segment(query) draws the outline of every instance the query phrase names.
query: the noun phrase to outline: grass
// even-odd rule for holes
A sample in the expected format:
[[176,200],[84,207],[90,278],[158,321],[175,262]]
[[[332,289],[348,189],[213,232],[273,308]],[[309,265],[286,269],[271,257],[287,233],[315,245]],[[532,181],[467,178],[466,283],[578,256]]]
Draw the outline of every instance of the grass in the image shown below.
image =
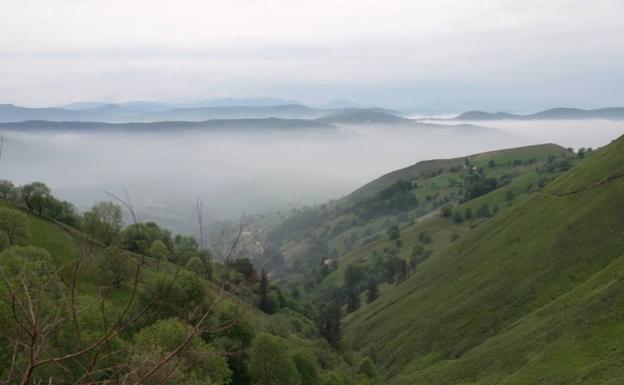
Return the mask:
[[[346,319],[345,343],[349,346],[371,355],[383,369],[389,384],[585,384],[617,383],[624,375],[621,363],[624,356],[624,305],[621,300],[624,289],[624,188],[624,178],[619,177],[624,168],[624,138],[608,147],[594,154],[540,192],[524,196],[494,217],[481,223],[419,265],[415,273],[403,284],[385,291],[379,299]],[[456,225],[434,218],[407,231],[407,244],[419,228],[437,228],[439,233]],[[499,199],[495,194],[480,198],[483,202]],[[357,260],[357,253],[347,256]]]
[[[536,185],[539,179],[545,177],[554,177],[557,173],[538,174],[535,169],[546,164],[549,155],[570,156],[568,151],[558,145],[546,144],[502,150],[453,159],[446,159],[421,162],[409,167],[385,175],[357,190],[344,198],[328,203],[325,207],[326,218],[302,232],[290,236],[280,245],[287,265],[285,270],[278,272],[278,277],[287,283],[299,279],[311,269],[309,254],[311,245],[320,242],[327,245],[328,250],[335,250],[339,257],[340,265],[359,259],[353,255],[361,255],[380,245],[389,246],[379,241],[368,243],[369,238],[385,238],[387,229],[395,224],[405,227],[436,210],[431,199],[448,199],[450,205],[457,205],[464,187],[450,184],[451,178],[460,183],[461,177],[469,172],[464,168],[466,157],[475,168],[482,167],[486,176],[498,178],[505,174],[514,176],[511,184],[481,198],[472,201],[458,209],[470,208],[475,212],[482,205],[486,203],[492,207],[505,205],[507,190],[512,189],[517,201],[521,200],[530,184]],[[399,214],[385,215],[365,220],[359,218],[353,207],[354,203],[369,198],[400,179],[416,182],[419,186],[411,191],[418,199],[420,203],[419,207],[407,210]],[[266,234],[280,228],[280,223],[287,219],[289,215],[267,215],[253,223],[254,229],[262,229],[258,233],[260,239]],[[439,236],[445,240],[435,243],[436,252],[447,245],[453,232],[466,233],[470,228],[468,224],[455,228],[446,227]],[[525,161],[530,159],[537,161],[529,165],[514,165],[515,160]],[[320,286],[321,291],[336,280],[331,277]],[[496,167],[489,167],[490,160],[496,161]],[[349,239],[353,237],[356,241],[354,246]],[[405,249],[409,246],[414,246],[407,241]],[[255,257],[261,261],[262,256]]]

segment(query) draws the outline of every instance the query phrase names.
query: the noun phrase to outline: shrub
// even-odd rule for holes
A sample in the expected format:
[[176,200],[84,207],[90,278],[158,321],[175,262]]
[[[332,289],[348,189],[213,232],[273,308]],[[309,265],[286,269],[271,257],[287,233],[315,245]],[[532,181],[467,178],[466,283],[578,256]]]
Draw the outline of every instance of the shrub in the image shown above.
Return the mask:
[[3,207],[0,207],[0,232],[5,233],[9,245],[25,245],[28,241],[30,237],[28,222],[28,217],[23,213],[19,211]]

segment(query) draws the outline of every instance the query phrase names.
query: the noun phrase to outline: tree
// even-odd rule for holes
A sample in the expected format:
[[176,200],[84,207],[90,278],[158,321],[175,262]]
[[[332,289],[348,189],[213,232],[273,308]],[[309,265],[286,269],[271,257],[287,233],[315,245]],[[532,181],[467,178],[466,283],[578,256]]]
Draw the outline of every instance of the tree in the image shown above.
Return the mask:
[[17,245],[15,244],[23,245],[28,242],[30,237],[28,225],[28,217],[23,213],[19,211],[3,207],[0,207],[0,231],[7,235],[9,245]]
[[115,288],[121,287],[123,283],[130,279],[132,275],[132,260],[125,255],[124,251],[116,247],[112,246],[107,248],[107,252],[98,256],[98,268],[99,276],[103,285]]
[[146,282],[140,294],[140,303],[145,306],[150,305],[150,315],[154,320],[175,317],[182,319],[192,318],[207,308],[207,303],[208,299],[206,287],[201,279],[195,274],[181,269],[173,279],[168,275],[162,273],[156,274],[154,278]]
[[349,287],[351,288],[347,288],[347,302],[346,300],[347,308],[347,312],[351,313],[359,309],[361,303],[358,290],[354,287]]
[[473,212],[471,208],[466,208],[464,214],[465,219],[468,220],[473,218]]
[[151,245],[147,251],[147,255],[159,261],[167,260],[170,253],[165,244],[160,240],[155,240]]
[[477,210],[477,216],[481,218],[486,217],[490,217],[491,215],[491,213],[489,205],[487,203],[483,205]]
[[121,207],[110,202],[101,202],[93,206],[91,210],[84,213],[83,220],[83,228],[85,231],[101,241],[108,246],[118,243],[121,229],[122,227],[122,212]]
[[360,374],[364,374],[367,377],[371,379],[375,377],[376,375],[376,371],[374,362],[368,357],[365,357],[360,363],[358,370]]
[[453,219],[454,223],[459,223],[463,222],[464,218],[460,211],[456,211],[453,216]]
[[288,355],[288,346],[281,338],[264,333],[259,335],[254,342],[250,354],[250,360],[249,365],[254,384],[261,385],[297,385],[301,383],[296,366],[292,359]]
[[346,268],[344,274],[344,285],[349,288],[358,287],[364,278],[364,272],[360,266],[352,264],[349,264]]
[[432,237],[429,231],[423,231],[419,233],[419,241],[424,244],[428,244],[432,242]]
[[506,193],[506,199],[509,204],[511,204],[513,201],[515,196],[513,190],[509,189]]
[[19,195],[18,190],[13,183],[7,180],[0,180],[0,200],[4,200],[6,201],[16,203]]
[[407,277],[409,272],[408,263],[405,259],[401,259],[399,272],[398,275],[397,284],[403,282]]
[[260,298],[259,303],[259,307],[263,312],[271,314],[273,311],[270,300],[269,295],[269,284],[268,277],[264,269],[261,272],[259,287],[259,294]]
[[[111,291],[93,286],[76,288],[76,282],[85,282],[81,275],[85,270],[81,266],[90,260],[89,245],[77,244],[77,259],[58,266],[47,251],[33,247],[15,246],[0,253],[0,355],[1,361],[0,384],[39,384],[57,382],[80,384],[108,382],[132,384],[207,384],[224,385],[230,381],[230,373],[222,354],[206,343],[200,336],[219,337],[239,320],[234,319],[227,323],[206,322],[224,297],[221,292],[207,304],[205,293],[200,293],[201,303],[186,312],[186,294],[192,293],[197,286],[186,279],[184,270],[176,277],[167,276],[163,287],[147,296],[147,301],[137,301],[138,288],[143,280],[141,273],[144,265],[142,258],[138,258],[134,278],[125,290],[111,300],[107,294]],[[160,316],[151,325],[147,316],[151,314],[152,306],[160,307],[162,303],[173,306],[174,319]],[[199,287],[204,287],[204,283],[198,280]]]
[[174,239],[174,245],[175,255],[174,262],[184,266],[190,259],[198,255],[199,250],[199,246],[195,238],[191,236],[184,236],[177,234]]
[[387,233],[389,237],[391,240],[395,240],[399,238],[400,236],[400,230],[398,226],[399,225],[394,225],[388,229]]
[[244,278],[249,281],[257,279],[257,274],[255,269],[250,259],[248,258],[237,258],[228,262],[227,265],[243,275]]
[[[171,238],[171,234],[168,230],[160,228],[156,223],[150,222],[143,223],[131,224],[124,229],[121,234],[123,248],[131,251],[145,254],[154,241],[159,240],[165,244],[169,250],[173,250],[174,248]],[[192,254],[195,255],[196,251]]]
[[22,186],[19,190],[19,197],[21,201],[25,204],[29,211],[36,212],[42,215],[45,201],[50,195],[51,191],[45,184],[41,182],[33,182]]
[[320,333],[334,348],[338,347],[341,336],[341,302],[338,293],[334,289],[333,298],[330,303],[321,310],[320,325]]
[[316,359],[313,355],[306,351],[300,351],[295,353],[292,358],[295,364],[299,377],[301,385],[319,385],[320,381]]
[[201,276],[205,275],[205,267],[202,261],[198,256],[194,256],[187,262],[186,267],[188,270],[192,271]]
[[66,201],[60,201],[53,197],[51,195],[45,199],[44,206],[44,210],[45,214],[56,220],[73,227],[79,228],[81,219],[74,205]]
[[494,159],[491,159],[488,163],[489,167],[493,168],[496,167],[496,163]]
[[379,293],[376,280],[374,277],[370,277],[368,281],[367,294],[367,303],[369,304],[373,302],[379,297]]
[[179,349],[178,354],[166,362],[151,378],[148,384],[155,384],[172,383],[171,378],[176,378],[175,384],[205,384],[224,385],[230,383],[232,372],[228,367],[225,358],[198,336],[193,336],[187,341],[189,335],[192,331],[192,327],[174,318],[160,320],[140,330],[136,335],[131,348],[130,365],[134,370],[129,380],[137,383],[156,365],[160,363],[173,352]]

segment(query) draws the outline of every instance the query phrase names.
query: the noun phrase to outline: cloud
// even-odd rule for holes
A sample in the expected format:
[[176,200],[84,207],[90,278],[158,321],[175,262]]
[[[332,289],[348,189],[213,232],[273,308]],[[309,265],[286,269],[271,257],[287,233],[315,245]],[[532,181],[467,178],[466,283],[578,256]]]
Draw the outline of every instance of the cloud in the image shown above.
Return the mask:
[[576,103],[585,104],[615,102],[623,96],[624,80],[619,70],[624,62],[624,25],[620,19],[624,11],[624,3],[616,0],[587,1],[567,0],[541,1],[372,1],[289,1],[267,0],[202,1],[136,0],[130,1],[4,0],[0,2],[0,35],[14,37],[0,40],[0,99],[25,104],[57,104],[83,99],[133,99],[140,98],[170,100],[178,98],[273,95],[310,100],[331,96],[356,97],[365,102],[398,104],[396,98],[410,97],[414,104],[431,104],[441,98],[480,101],[486,107],[516,91],[516,104],[530,99],[536,104],[541,94],[554,103],[569,97],[570,88],[587,92]]

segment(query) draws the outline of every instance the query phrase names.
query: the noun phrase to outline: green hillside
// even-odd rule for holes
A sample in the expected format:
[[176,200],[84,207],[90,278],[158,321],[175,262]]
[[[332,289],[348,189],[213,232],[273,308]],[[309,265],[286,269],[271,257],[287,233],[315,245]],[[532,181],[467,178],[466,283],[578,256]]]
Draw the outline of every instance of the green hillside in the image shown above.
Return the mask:
[[475,154],[460,158],[432,160],[422,161],[408,167],[388,173],[368,183],[347,196],[342,200],[351,201],[358,201],[371,196],[386,188],[399,180],[407,180],[426,179],[430,175],[440,169],[449,169],[454,166],[463,167],[465,159],[471,160],[471,164],[482,167],[487,165],[489,160],[494,159],[497,164],[504,166],[510,161],[534,158],[541,160],[545,160],[548,155],[558,155],[567,153],[565,149],[555,144],[538,145],[521,147]]
[[623,377],[624,341],[624,213],[624,137],[598,151],[575,153],[552,144],[501,150],[454,159],[427,161],[386,175],[342,199],[315,207],[247,218],[209,251],[191,237],[175,235],[153,223],[121,224],[121,208],[104,202],[79,215],[69,203],[57,201],[41,182],[17,187],[0,180],[0,382],[44,383],[55,377],[74,383],[106,383],[274,385],[471,384],[616,384]]
[[[124,383],[169,384],[251,384],[270,376],[276,384],[333,385],[351,377],[350,384],[370,384],[371,378],[359,370],[357,353],[348,363],[320,337],[313,317],[315,313],[302,302],[296,302],[271,285],[268,289],[270,309],[262,309],[262,278],[237,267],[246,265],[235,260],[230,264],[214,263],[211,276],[173,263],[114,247],[105,247],[99,240],[73,227],[27,211],[5,201],[0,204],[0,383],[115,383],[125,377]],[[26,231],[16,242],[7,244],[5,234],[13,234],[11,227],[14,218],[23,219]],[[146,377],[150,368],[156,368],[153,375]]]
[[[617,384],[624,376],[622,362],[624,355],[624,303],[621,299],[624,285],[624,137],[593,154],[546,187],[528,195],[491,218],[483,221],[439,252],[419,264],[413,273],[401,284],[383,292],[380,298],[345,318],[345,344],[374,358],[390,384]],[[435,218],[417,225],[433,227],[442,219]]]
[[[427,253],[437,254],[450,244],[452,238],[472,231],[479,223],[521,201],[529,194],[542,188],[576,162],[575,155],[562,147],[552,144],[546,144],[501,150],[452,159],[426,161],[385,175],[339,200],[315,207],[250,219],[246,228],[256,233],[250,239],[263,241],[267,246],[256,254],[252,247],[250,253],[256,264],[264,267],[287,284],[292,290],[303,291],[316,297],[320,294],[329,294],[334,286],[339,285],[346,265],[356,262],[365,265],[372,275],[378,267],[371,262],[390,249],[403,259],[408,259],[419,240],[420,232],[427,231],[434,240],[427,247]],[[389,241],[386,232],[395,225],[400,229],[402,246],[397,248],[394,241]],[[475,215],[464,222],[467,209]],[[453,214],[462,218],[455,224]],[[445,212],[451,217],[439,218]],[[479,213],[486,205],[487,213]],[[323,261],[330,261],[330,265],[323,266]]]

